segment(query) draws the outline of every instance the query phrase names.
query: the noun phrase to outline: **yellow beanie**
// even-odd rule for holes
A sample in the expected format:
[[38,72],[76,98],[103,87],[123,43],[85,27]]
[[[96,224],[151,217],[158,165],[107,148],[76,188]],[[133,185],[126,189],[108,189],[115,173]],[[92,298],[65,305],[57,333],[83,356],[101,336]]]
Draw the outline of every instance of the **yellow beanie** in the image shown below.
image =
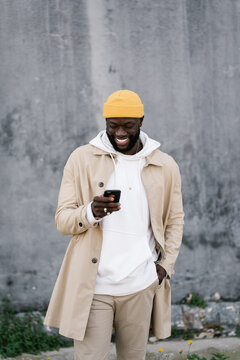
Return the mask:
[[105,118],[125,117],[134,118],[140,118],[144,116],[144,108],[139,96],[136,93],[129,90],[119,90],[119,91],[112,93],[108,98],[104,105],[103,114]]

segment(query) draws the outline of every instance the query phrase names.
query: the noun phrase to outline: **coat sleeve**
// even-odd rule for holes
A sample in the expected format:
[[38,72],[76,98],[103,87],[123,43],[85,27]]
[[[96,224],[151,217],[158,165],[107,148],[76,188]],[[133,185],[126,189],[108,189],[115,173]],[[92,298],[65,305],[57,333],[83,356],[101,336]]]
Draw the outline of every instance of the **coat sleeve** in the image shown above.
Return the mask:
[[95,224],[92,225],[88,222],[86,217],[87,205],[78,205],[75,187],[75,180],[73,166],[71,166],[71,159],[69,159],[64,169],[62,180],[60,188],[58,200],[58,204],[55,216],[55,221],[58,231],[65,235],[76,235],[82,233],[92,227],[99,225]]
[[179,251],[182,240],[183,229],[184,219],[184,215],[182,202],[181,183],[181,178],[179,169],[177,164],[175,163],[174,169],[173,184],[173,191],[171,199],[169,214],[167,218],[164,236],[165,240],[165,253],[162,259],[156,262],[159,264],[165,269],[169,279],[174,273],[174,267]]

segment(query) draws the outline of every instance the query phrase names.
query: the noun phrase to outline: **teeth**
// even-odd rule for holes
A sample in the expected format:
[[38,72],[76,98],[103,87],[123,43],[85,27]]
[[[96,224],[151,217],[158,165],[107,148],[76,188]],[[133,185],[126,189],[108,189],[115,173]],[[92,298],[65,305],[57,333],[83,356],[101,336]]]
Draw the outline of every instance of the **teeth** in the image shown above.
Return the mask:
[[116,138],[117,142],[121,143],[125,143],[127,141],[127,137],[126,139],[122,139]]

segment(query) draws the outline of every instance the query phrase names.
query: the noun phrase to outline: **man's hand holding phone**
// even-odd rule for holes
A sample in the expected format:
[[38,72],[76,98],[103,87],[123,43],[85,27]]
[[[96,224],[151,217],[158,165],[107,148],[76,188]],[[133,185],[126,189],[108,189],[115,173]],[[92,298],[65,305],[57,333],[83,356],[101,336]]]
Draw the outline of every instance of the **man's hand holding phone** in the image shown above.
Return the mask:
[[120,190],[106,190],[102,196],[95,196],[94,198],[91,206],[93,214],[95,218],[102,218],[105,216],[109,215],[113,212],[121,210],[120,209],[120,205],[119,201],[121,192]]

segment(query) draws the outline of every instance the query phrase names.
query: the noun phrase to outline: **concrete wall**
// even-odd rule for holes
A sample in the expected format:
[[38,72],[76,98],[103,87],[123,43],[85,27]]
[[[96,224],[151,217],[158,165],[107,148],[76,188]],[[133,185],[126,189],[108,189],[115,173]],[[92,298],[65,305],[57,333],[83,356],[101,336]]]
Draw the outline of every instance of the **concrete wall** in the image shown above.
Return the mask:
[[150,0],[145,2],[138,0],[125,1],[109,0],[51,0],[47,1],[31,0],[0,0],[0,157],[1,161],[0,184],[0,295],[9,295],[17,308],[29,306],[36,308],[46,308],[69,239],[57,233],[54,223],[54,216],[64,163],[73,149],[89,141],[105,125],[101,114],[103,103],[111,92],[125,87],[138,92],[145,106],[144,130],[162,143],[161,148],[175,157],[181,167],[186,221],[183,244],[176,266],[176,274],[172,280],[173,302],[177,302],[189,292],[194,291],[209,299],[217,290],[225,300],[236,300],[240,298],[239,260],[240,256],[239,225],[240,191],[239,183],[240,125],[239,117],[240,69],[240,0]]

